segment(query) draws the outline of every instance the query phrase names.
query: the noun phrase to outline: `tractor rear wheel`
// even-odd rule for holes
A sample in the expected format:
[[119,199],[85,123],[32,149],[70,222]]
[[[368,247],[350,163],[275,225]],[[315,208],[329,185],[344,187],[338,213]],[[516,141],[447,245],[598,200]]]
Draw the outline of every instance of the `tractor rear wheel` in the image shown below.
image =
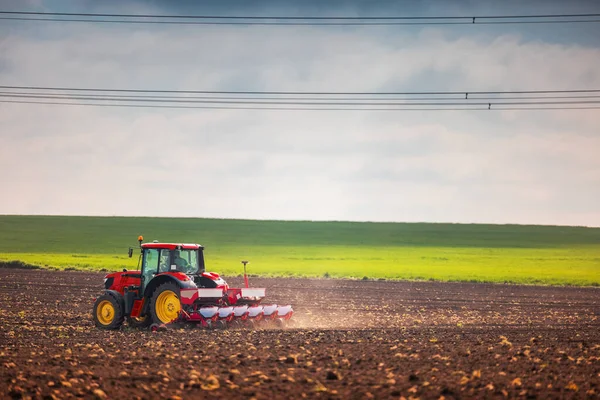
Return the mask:
[[167,324],[172,322],[178,318],[181,309],[181,305],[179,296],[180,290],[176,283],[168,282],[160,285],[153,293],[150,305],[150,313],[154,322],[160,324]]
[[122,299],[117,298],[117,296],[111,293],[105,293],[105,294],[97,298],[93,308],[93,316],[96,327],[103,329],[112,330],[119,329],[123,323],[124,319],[124,312]]

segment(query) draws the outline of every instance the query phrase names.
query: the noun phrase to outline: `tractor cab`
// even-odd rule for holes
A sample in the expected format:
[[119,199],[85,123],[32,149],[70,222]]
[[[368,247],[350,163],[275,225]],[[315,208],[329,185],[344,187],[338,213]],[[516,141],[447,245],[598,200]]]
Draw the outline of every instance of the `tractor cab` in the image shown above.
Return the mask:
[[[162,275],[171,275],[180,280],[190,279],[200,288],[214,288],[221,287],[227,290],[229,285],[217,274],[213,272],[206,272],[203,253],[204,247],[197,244],[160,243],[156,242],[141,244],[141,286],[144,291],[153,278]],[[188,275],[184,278],[182,274]]]
[[170,273],[183,273],[187,275],[199,275],[204,272],[205,268],[202,247],[196,244],[153,243],[146,243],[141,245],[141,271],[143,282],[147,284],[153,277],[159,274]]

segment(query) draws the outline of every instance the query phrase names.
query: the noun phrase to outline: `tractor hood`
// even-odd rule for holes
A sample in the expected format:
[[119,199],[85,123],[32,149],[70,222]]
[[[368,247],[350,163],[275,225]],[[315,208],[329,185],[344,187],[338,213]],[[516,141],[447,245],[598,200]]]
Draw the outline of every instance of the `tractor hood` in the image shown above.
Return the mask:
[[107,274],[104,278],[104,285],[107,290],[112,288],[119,287],[129,284],[130,285],[137,285],[141,277],[141,271],[134,270],[130,271],[125,270],[121,272],[115,272]]

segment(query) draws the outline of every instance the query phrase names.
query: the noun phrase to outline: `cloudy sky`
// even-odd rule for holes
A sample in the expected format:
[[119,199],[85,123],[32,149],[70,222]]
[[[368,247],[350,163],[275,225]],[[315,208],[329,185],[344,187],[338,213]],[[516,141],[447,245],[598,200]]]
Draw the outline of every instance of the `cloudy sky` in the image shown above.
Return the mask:
[[[470,222],[600,226],[600,110],[530,111],[303,111],[179,109],[67,106],[0,103],[0,214],[129,215],[304,220]],[[556,25],[369,27],[177,26],[0,21],[0,85],[186,90],[363,91],[479,91],[600,89],[600,23]],[[598,1],[506,1],[421,2],[416,6],[401,2],[278,2],[221,1],[209,2],[125,1],[0,1],[0,10],[114,13],[254,15],[348,15],[468,15],[583,13],[600,12]]]

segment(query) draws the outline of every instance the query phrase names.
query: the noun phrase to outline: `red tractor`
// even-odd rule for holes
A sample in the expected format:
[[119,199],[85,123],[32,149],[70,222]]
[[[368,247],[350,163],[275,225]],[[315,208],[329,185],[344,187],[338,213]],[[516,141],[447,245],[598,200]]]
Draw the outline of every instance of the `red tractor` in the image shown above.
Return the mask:
[[[137,270],[111,273],[104,277],[105,293],[95,300],[93,312],[93,317],[97,327],[103,329],[119,329],[126,318],[130,326],[139,327],[159,326],[172,323],[193,323],[200,327],[215,328],[225,328],[229,326],[251,327],[259,323],[272,323],[282,327],[291,318],[293,311],[292,306],[260,305],[266,293],[264,288],[249,288],[246,272],[247,261],[243,261],[245,288],[230,288],[223,278],[213,272],[206,272],[203,254],[204,248],[197,244],[167,243],[143,243],[143,237],[139,236],[139,240],[141,252]],[[132,257],[133,248],[129,248],[129,256]]]

